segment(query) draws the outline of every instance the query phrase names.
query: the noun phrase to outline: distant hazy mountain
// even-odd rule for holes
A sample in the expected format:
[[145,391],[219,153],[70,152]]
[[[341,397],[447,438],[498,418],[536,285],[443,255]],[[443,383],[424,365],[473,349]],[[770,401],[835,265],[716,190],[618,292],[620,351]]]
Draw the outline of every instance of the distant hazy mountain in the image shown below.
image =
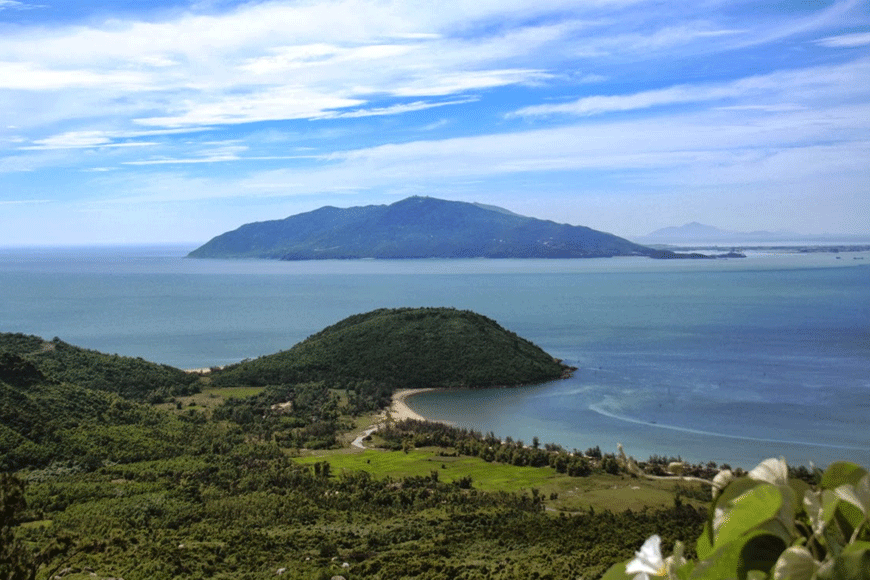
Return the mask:
[[265,258],[289,260],[364,258],[570,258],[639,255],[661,258],[679,257],[671,253],[654,250],[613,235],[588,228],[525,217],[498,207],[424,197],[412,197],[392,204],[345,208],[325,207],[279,220],[251,223],[216,237],[190,254],[194,258]]
[[774,243],[857,243],[866,241],[867,237],[843,235],[808,235],[787,231],[763,231],[739,232],[724,230],[716,227],[695,222],[691,222],[682,226],[662,228],[644,236],[635,238],[638,242],[649,244],[683,244],[708,243],[731,244]]

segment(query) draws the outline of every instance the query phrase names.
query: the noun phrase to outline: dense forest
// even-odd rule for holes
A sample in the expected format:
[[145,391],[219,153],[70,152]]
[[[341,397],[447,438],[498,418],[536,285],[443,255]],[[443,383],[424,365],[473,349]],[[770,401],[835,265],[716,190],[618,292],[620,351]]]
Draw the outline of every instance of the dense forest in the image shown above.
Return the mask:
[[[288,350],[214,371],[210,378],[213,385],[262,385],[320,381],[331,387],[355,389],[359,396],[372,399],[373,394],[388,392],[394,388],[515,386],[558,379],[570,370],[534,344],[501,327],[495,321],[476,313],[448,308],[402,308],[378,310],[349,317],[323,330]],[[385,401],[373,399],[375,406],[381,406]]]
[[[537,373],[559,376],[565,369],[542,351],[483,317],[453,310],[405,309],[357,315],[324,330],[292,350],[215,373],[197,374],[21,335],[0,335],[0,579],[91,578],[157,579],[183,578],[402,579],[517,579],[598,578],[613,565],[630,557],[652,533],[669,545],[679,541],[691,558],[696,540],[708,519],[710,487],[666,476],[677,458],[653,457],[641,462],[596,448],[569,451],[551,443],[524,442],[428,422],[389,422],[367,438],[367,449],[357,449],[348,443],[380,418],[374,413],[408,372],[416,385],[442,380],[449,385],[526,382]],[[472,358],[502,352],[531,364],[509,366],[504,376],[469,373],[475,359],[461,359],[449,370],[451,341],[471,343]],[[353,353],[369,344],[397,350],[402,341],[423,342],[406,359],[420,363],[415,371],[392,367],[372,354],[371,375]],[[685,474],[708,480],[724,466],[680,464]],[[816,474],[801,467],[790,474],[815,485]],[[438,364],[422,364],[428,352]]]
[[55,381],[68,383],[87,389],[116,393],[127,399],[140,401],[159,402],[168,397],[187,394],[196,391],[197,377],[166,365],[155,364],[142,359],[106,354],[70,345],[57,338],[47,342],[41,338],[22,334],[0,333],[0,353],[22,357],[35,367],[42,375]]

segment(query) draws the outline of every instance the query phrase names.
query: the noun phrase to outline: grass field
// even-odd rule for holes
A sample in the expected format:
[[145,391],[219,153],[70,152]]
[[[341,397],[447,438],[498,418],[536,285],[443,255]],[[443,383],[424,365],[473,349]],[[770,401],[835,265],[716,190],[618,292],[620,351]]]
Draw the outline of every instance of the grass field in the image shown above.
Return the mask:
[[[466,476],[471,476],[474,489],[485,491],[503,491],[531,494],[535,488],[545,497],[547,507],[554,510],[571,512],[608,509],[612,511],[641,510],[645,507],[669,506],[673,504],[676,482],[647,480],[603,474],[580,478],[570,477],[558,473],[552,468],[521,467],[487,462],[475,457],[447,457],[439,455],[439,449],[425,448],[407,452],[392,452],[372,449],[355,452],[345,449],[297,458],[298,462],[306,464],[327,460],[335,477],[350,471],[366,471],[379,478],[388,477],[427,476],[437,469],[440,481],[452,482]],[[552,500],[550,494],[557,494]]]
[[[479,458],[463,456],[442,456],[443,449],[435,448],[416,449],[406,453],[372,449],[361,450],[347,447],[337,450],[311,452],[295,459],[300,463],[309,464],[324,460],[329,462],[334,476],[351,471],[367,471],[377,478],[417,476],[428,476],[434,471],[438,471],[439,479],[444,482],[452,482],[468,476],[472,478],[473,488],[483,491],[501,491],[530,494],[535,488],[544,498],[548,510],[570,512],[608,510],[616,512],[672,505],[679,481],[646,480],[624,475],[595,474],[587,477],[569,477],[550,468],[520,467],[496,463],[489,463]],[[179,397],[181,413],[191,409],[207,412],[228,398],[247,397],[263,392],[261,387],[235,387],[213,388],[205,387],[202,392],[188,397]],[[354,429],[338,437],[346,446],[366,428],[383,420],[379,415],[373,414],[353,418]],[[341,404],[346,402],[346,392],[334,389],[333,394],[339,396]],[[701,505],[698,501],[683,498],[683,502]],[[682,487],[688,488],[698,484],[681,483]],[[161,406],[176,408],[176,404],[170,403]],[[379,441],[375,435],[374,445]]]
[[195,409],[199,411],[208,411],[218,406],[225,400],[231,398],[240,398],[252,396],[258,394],[264,390],[264,387],[228,387],[216,388],[204,387],[202,392],[187,396],[181,396],[177,397],[172,401],[155,405],[156,408],[166,410],[176,410],[181,413],[185,413],[189,409]]
[[263,391],[266,387],[224,387],[222,388],[210,388],[204,389],[203,393],[206,395],[213,395],[224,398],[242,398],[256,395]]

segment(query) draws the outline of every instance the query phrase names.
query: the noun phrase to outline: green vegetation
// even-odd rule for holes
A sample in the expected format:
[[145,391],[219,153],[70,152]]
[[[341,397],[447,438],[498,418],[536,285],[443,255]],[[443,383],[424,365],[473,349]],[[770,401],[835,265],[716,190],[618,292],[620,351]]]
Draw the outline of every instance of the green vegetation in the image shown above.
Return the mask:
[[[88,389],[112,392],[131,400],[152,402],[160,402],[166,398],[195,392],[197,377],[174,368],[149,362],[142,359],[105,354],[69,345],[57,338],[49,342],[38,337],[21,334],[0,333],[0,352],[6,356],[16,355],[27,361],[45,378],[59,382],[64,382]],[[7,361],[4,365],[8,369],[11,363]]]
[[231,366],[211,373],[211,381],[213,386],[285,384],[318,381],[328,386],[349,390],[351,408],[359,412],[381,408],[388,403],[391,392],[396,388],[513,386],[555,380],[569,370],[538,347],[499,326],[495,321],[473,312],[444,308],[383,309],[350,317],[310,337],[289,350]]
[[[135,359],[107,355],[22,335],[1,335],[0,361],[0,578],[25,580],[103,578],[320,579],[340,574],[349,580],[411,578],[430,580],[597,578],[631,556],[644,540],[657,533],[667,545],[682,545],[687,559],[746,550],[745,535],[783,537],[768,523],[790,505],[783,487],[740,484],[725,491],[708,510],[709,485],[660,477],[675,459],[655,456],[641,463],[594,448],[581,452],[533,440],[530,444],[428,422],[406,421],[384,425],[369,441],[380,449],[352,450],[345,443],[377,418],[360,410],[382,406],[396,386],[519,384],[545,372],[559,376],[565,369],[536,347],[475,314],[444,309],[401,309],[357,315],[324,330],[290,351],[205,375],[194,375]],[[867,532],[867,473],[844,466],[818,481],[812,472],[791,469],[789,488],[814,493],[822,511],[794,511],[796,522],[784,529],[801,537],[814,560],[838,573],[863,562]],[[750,512],[758,516],[726,533],[714,518],[723,510],[734,510],[734,523]],[[709,480],[718,471],[715,465],[680,465],[684,473]],[[750,498],[751,510],[741,510],[735,490],[768,495]]]
[[676,543],[673,554],[665,559],[660,550],[661,539],[657,534],[648,538],[632,562],[616,564],[606,573],[605,580],[626,580],[639,573],[682,580],[717,580],[725,578],[808,580],[867,580],[870,576],[870,472],[852,462],[835,462],[821,475],[819,485],[814,488],[802,480],[790,478],[784,459],[768,459],[743,477],[737,478],[727,470],[720,473],[713,482],[717,494],[709,510],[709,515],[696,545],[697,560],[686,554],[682,543]]
[[[673,481],[647,480],[597,472],[581,479],[558,473],[552,468],[520,467],[503,463],[488,462],[476,457],[459,455],[449,448],[433,447],[399,453],[375,449],[358,452],[343,449],[298,458],[297,462],[303,465],[311,465],[324,461],[328,462],[332,473],[339,475],[364,471],[379,479],[387,478],[427,477],[437,470],[439,481],[460,485],[472,481],[474,489],[487,492],[536,493],[546,500],[547,510],[569,513],[611,511],[619,512],[627,510],[640,511],[670,505],[679,493],[686,503],[702,506],[709,497],[709,488],[699,490],[696,484],[680,484]],[[686,495],[702,496],[705,502],[688,499]]]
[[[632,554],[626,546],[659,529],[670,541],[685,540],[702,525],[703,513],[684,505],[635,512],[586,512],[566,517],[548,515],[542,495],[490,493],[441,481],[435,476],[375,479],[362,472],[335,475],[321,463],[302,467],[272,446],[240,444],[224,453],[104,467],[92,473],[32,480],[27,487],[27,508],[19,514],[24,519],[52,520],[48,526],[18,527],[16,536],[23,545],[40,546],[62,536],[70,541],[69,551],[53,560],[50,566],[93,571],[99,577],[122,577],[126,579],[199,578],[271,578],[284,567],[284,578],[308,579],[340,573],[348,578],[558,578],[581,573],[596,576],[614,561]],[[43,578],[49,565],[39,569]]]

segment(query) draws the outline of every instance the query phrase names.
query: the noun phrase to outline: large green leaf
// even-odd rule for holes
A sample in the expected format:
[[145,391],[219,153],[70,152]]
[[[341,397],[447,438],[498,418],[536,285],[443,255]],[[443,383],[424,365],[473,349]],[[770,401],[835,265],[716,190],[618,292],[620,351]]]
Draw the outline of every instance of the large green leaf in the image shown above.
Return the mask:
[[709,533],[709,542],[712,547],[714,539],[722,520],[722,516],[727,510],[733,501],[755,487],[764,484],[762,482],[745,477],[743,477],[733,481],[727,485],[711,504],[706,529]]
[[718,547],[734,541],[740,537],[772,519],[780,512],[783,500],[781,492],[776,486],[765,483],[761,483],[732,500],[724,507],[725,511],[720,519],[721,523],[714,533],[714,547]]
[[629,576],[626,572],[626,568],[627,562],[621,562],[610,567],[601,579],[602,580],[632,580],[633,576]]
[[812,580],[813,576],[819,568],[819,564],[813,557],[809,550],[802,546],[794,546],[787,549],[781,554],[774,567],[773,571],[772,580]]
[[855,542],[845,548],[841,554],[832,561],[826,563],[819,571],[817,576],[818,580],[870,580],[870,542]]
[[855,484],[844,484],[837,487],[834,491],[838,498],[856,507],[866,516],[870,511],[870,475],[865,475]]
[[699,560],[704,560],[713,552],[711,523],[708,521],[705,525],[701,534],[696,543],[695,549]]
[[769,573],[779,555],[785,547],[781,539],[764,531],[756,530],[742,536],[731,542],[721,545],[707,558],[699,562],[689,577],[692,580],[746,580],[753,570]]
[[831,464],[825,471],[822,477],[820,484],[822,489],[828,489],[832,490],[844,484],[850,484],[854,485],[858,483],[860,479],[868,473],[863,467],[851,462],[840,461]]
[[803,499],[808,491],[811,491],[811,486],[803,480],[797,479],[790,479],[788,485],[791,489],[793,493],[794,504],[794,512],[798,514],[804,511]]

